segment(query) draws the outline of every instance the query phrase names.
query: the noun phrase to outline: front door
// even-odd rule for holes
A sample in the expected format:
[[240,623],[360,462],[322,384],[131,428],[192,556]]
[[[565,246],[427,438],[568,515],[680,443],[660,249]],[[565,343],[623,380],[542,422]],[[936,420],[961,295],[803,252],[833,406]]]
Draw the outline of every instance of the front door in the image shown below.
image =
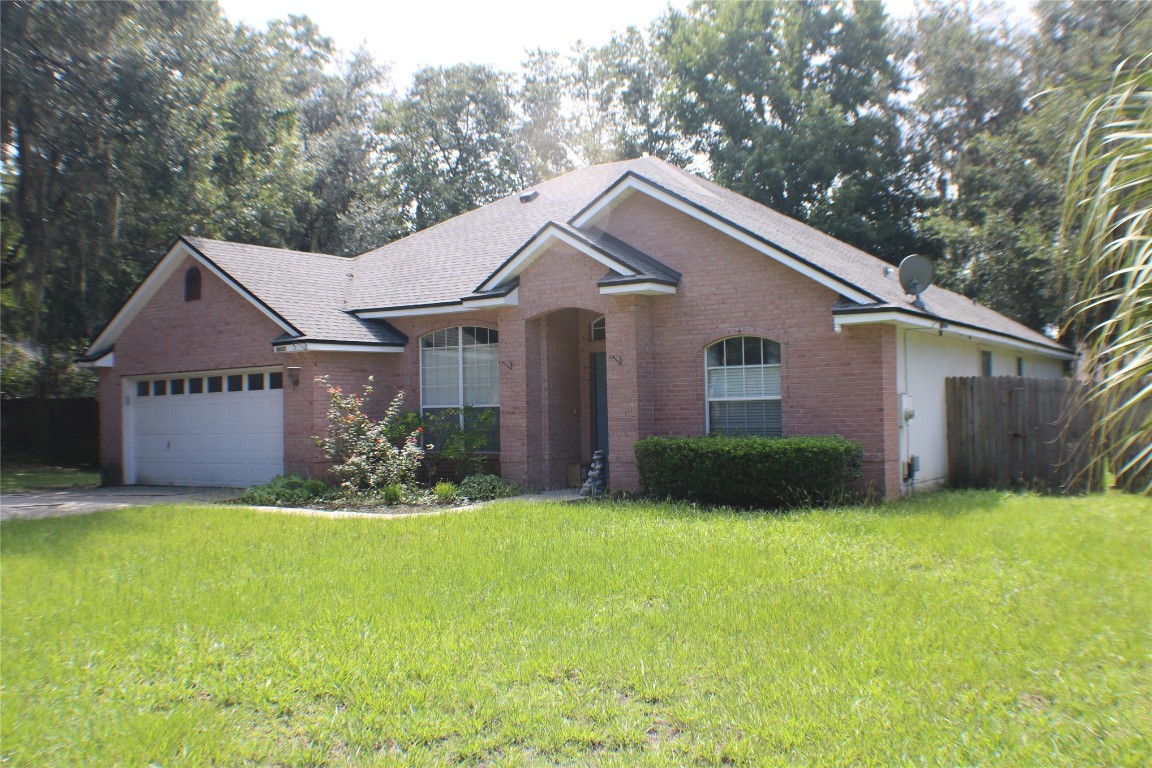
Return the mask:
[[592,404],[592,449],[602,451],[606,461],[608,454],[608,430],[606,356],[606,352],[596,352],[590,354]]

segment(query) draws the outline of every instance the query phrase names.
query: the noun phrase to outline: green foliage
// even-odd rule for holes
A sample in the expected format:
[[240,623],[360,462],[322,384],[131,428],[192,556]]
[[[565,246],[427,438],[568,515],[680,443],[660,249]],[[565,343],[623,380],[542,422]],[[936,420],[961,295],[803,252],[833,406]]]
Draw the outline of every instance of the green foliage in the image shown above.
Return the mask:
[[453,482],[442,481],[435,484],[432,490],[437,502],[444,504],[452,502],[456,500],[459,494],[458,488]]
[[429,67],[418,71],[405,98],[381,115],[379,129],[386,137],[383,149],[388,161],[386,169],[396,189],[409,230],[416,231],[512,193],[531,183],[526,153],[516,138],[519,134],[511,77],[488,66],[461,64],[449,67]]
[[706,157],[716,182],[866,250],[894,261],[908,253],[912,243],[912,179],[900,132],[897,96],[902,84],[894,63],[894,43],[887,31],[882,3],[875,0],[818,3],[776,0],[752,3],[694,3],[686,10],[667,13],[658,48],[673,81],[667,95],[683,135]]
[[458,484],[457,491],[457,497],[475,501],[488,500],[518,495],[523,491],[517,483],[505,481],[498,476],[491,474],[475,474],[467,477]]
[[1091,377],[1086,406],[1093,410],[1093,434],[1080,444],[1094,449],[1090,470],[1094,481],[1111,469],[1119,487],[1152,496],[1152,58],[1152,53],[1118,68],[1106,94],[1090,101],[1082,113],[1065,188],[1064,235],[1071,247],[1070,267],[1076,298],[1069,325],[1085,346],[1084,364]]
[[732,437],[713,435],[702,437],[650,437],[636,443],[635,449],[641,487],[647,495],[748,508],[767,508],[822,505],[843,499],[848,482],[859,477],[862,452],[860,443],[837,437],[798,437],[786,438]]
[[450,408],[423,415],[423,423],[427,430],[427,438],[433,442],[439,455],[453,463],[456,477],[479,474],[483,471],[486,451],[491,452],[492,436],[496,421],[495,411],[488,409],[479,409],[469,405],[462,408]]
[[335,462],[331,471],[345,491],[353,493],[383,489],[386,498],[403,499],[405,489],[414,487],[424,454],[419,427],[396,442],[389,436],[395,432],[392,426],[400,417],[404,392],[396,394],[381,420],[372,419],[363,410],[373,391],[372,382],[364,386],[363,395],[345,394],[340,387],[330,385],[326,377],[318,377],[317,382],[325,387],[330,399],[328,409],[329,433],[315,439],[325,456]]
[[98,388],[97,376],[93,371],[76,367],[74,360],[80,351],[76,347],[43,351],[39,354],[32,354],[27,348],[4,334],[0,336],[0,397],[7,398],[40,397],[96,397]]
[[313,502],[334,499],[340,492],[328,486],[324,481],[314,478],[307,479],[295,474],[276,476],[268,483],[247,488],[239,497],[239,501],[245,505],[290,507],[299,506],[306,506]]

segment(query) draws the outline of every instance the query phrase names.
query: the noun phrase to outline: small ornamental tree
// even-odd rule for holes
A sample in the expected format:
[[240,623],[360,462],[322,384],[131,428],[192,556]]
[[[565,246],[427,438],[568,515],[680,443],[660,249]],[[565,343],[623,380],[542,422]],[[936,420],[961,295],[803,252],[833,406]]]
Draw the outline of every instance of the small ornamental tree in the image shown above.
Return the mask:
[[373,420],[364,413],[364,406],[373,392],[372,377],[363,389],[363,395],[344,393],[340,387],[329,384],[327,377],[318,377],[316,381],[325,386],[330,398],[327,414],[329,425],[328,436],[314,438],[325,456],[334,462],[331,472],[340,482],[341,487],[351,492],[381,490],[393,485],[408,489],[416,485],[416,478],[426,449],[420,445],[422,426],[396,439],[389,439],[395,433],[394,426],[401,416],[404,394],[401,390],[393,399],[382,419]]

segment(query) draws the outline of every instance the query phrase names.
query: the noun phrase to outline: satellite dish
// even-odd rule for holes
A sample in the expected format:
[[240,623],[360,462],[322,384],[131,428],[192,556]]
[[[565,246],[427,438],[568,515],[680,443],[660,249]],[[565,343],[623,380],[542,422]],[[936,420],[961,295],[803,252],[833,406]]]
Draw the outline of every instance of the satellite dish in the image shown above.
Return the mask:
[[921,309],[926,309],[920,295],[932,284],[934,277],[934,269],[932,261],[923,255],[911,254],[903,259],[899,266],[899,279],[905,293],[916,297],[912,304]]

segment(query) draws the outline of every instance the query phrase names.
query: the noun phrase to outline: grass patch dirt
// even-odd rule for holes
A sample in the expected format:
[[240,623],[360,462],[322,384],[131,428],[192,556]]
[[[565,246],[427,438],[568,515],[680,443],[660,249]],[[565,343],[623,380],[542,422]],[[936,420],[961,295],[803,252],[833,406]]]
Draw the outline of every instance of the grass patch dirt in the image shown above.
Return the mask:
[[16,765],[668,765],[1146,765],[1152,762],[1150,677],[1152,509],[1146,499],[1117,495],[1068,499],[955,492],[893,505],[775,515],[708,511],[672,504],[538,504],[503,502],[465,513],[387,520],[306,518],[223,507],[140,507],[74,518],[5,522],[2,529],[2,758]]

